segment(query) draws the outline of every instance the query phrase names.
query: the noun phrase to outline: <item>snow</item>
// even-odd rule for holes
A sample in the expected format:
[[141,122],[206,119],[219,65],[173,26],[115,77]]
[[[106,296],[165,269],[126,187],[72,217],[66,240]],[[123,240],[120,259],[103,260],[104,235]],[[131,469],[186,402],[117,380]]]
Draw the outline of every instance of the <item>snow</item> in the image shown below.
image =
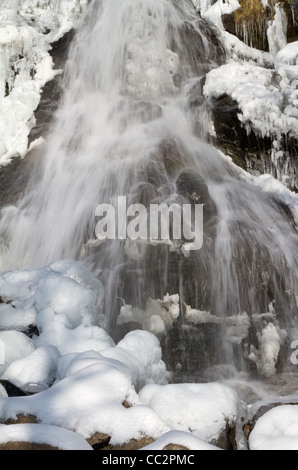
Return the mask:
[[241,64],[231,61],[231,62],[211,71],[207,77],[204,93],[207,98],[218,98],[226,94],[238,103],[241,112],[238,116],[241,122],[249,129],[253,129],[261,136],[275,137],[277,139],[281,139],[282,135],[288,134],[296,138],[298,137],[298,119],[293,110],[297,109],[296,104],[297,93],[296,88],[283,71],[279,69],[278,74],[279,84],[274,84],[275,71],[255,65],[247,63]]
[[56,375],[57,363],[60,356],[59,351],[54,346],[48,346],[44,347],[38,348],[25,357],[16,360],[11,363],[2,376],[2,379],[9,381],[18,387],[28,392],[37,390],[37,386],[39,389],[48,388],[54,382]]
[[167,446],[171,444],[183,446],[190,450],[196,450],[194,451],[203,450],[209,451],[222,450],[214,446],[203,441],[189,433],[181,431],[170,431],[154,442],[154,443],[142,448],[141,450],[148,451],[154,451],[163,450]]
[[[149,331],[141,330],[131,331],[116,345],[106,331],[96,325],[96,312],[101,313],[104,291],[101,283],[79,262],[67,260],[57,262],[41,269],[7,272],[0,276],[0,293],[3,299],[13,304],[3,304],[6,308],[16,304],[20,310],[23,304],[35,310],[35,318],[40,334],[35,334],[31,339],[21,332],[14,330],[13,318],[9,324],[11,331],[0,331],[0,343],[3,347],[4,364],[0,366],[0,379],[9,381],[31,395],[23,397],[8,397],[4,388],[0,386],[0,420],[15,419],[19,414],[35,416],[39,424],[32,428],[18,428],[1,434],[3,443],[13,439],[34,442],[44,442],[54,445],[55,427],[70,431],[86,440],[98,432],[111,437],[110,445],[121,445],[133,439],[138,440],[145,436],[158,440],[156,447],[173,439],[191,449],[215,449],[207,443],[217,437],[225,427],[225,420],[235,421],[238,407],[238,396],[233,390],[219,384],[185,385],[169,386],[167,380],[167,371],[163,361],[159,339]],[[179,295],[166,295],[163,300],[153,301],[154,307],[169,315],[171,321],[179,315]],[[67,434],[61,443],[67,442]],[[37,426],[41,426],[39,435]]]
[[[225,31],[221,16],[238,10],[240,6],[237,0],[224,1],[220,0],[213,2],[209,0],[191,0],[197,10],[217,31],[226,52],[226,63],[221,66],[210,71],[207,77],[204,93],[207,99],[218,98],[226,94],[238,103],[240,111],[238,117],[249,134],[252,130],[259,136],[272,138],[271,160],[276,169],[285,156],[282,147],[282,140],[284,136],[298,139],[298,104],[297,83],[298,77],[297,54],[297,43],[287,44],[287,18],[282,5],[278,3],[272,8],[274,16],[267,26],[267,35],[269,46],[269,53],[250,47],[235,36]],[[287,184],[287,179],[285,175],[278,175],[283,183]],[[265,0],[262,5],[268,6]],[[212,123],[209,131],[212,133]]]
[[4,373],[8,366],[16,360],[20,359],[32,353],[35,348],[33,341],[29,339],[26,335],[20,332],[14,331],[2,331],[0,334],[0,343],[3,347],[4,353],[4,363],[0,362],[0,376]]
[[10,442],[23,442],[39,444],[46,444],[61,450],[78,450],[91,451],[92,447],[80,436],[68,430],[53,426],[32,424],[21,424],[17,425],[8,425],[10,426],[0,425],[0,444],[6,444]]
[[210,442],[217,439],[222,431],[226,429],[227,422],[228,420],[231,424],[236,421],[238,414],[237,403],[238,405],[237,395],[235,391],[228,387],[220,384],[212,383],[208,384],[171,384],[164,386],[160,386],[156,384],[146,386],[141,390],[140,395],[141,400],[150,407],[163,418],[167,425],[173,429],[188,432],[191,428],[193,435],[206,442]]
[[277,62],[290,65],[298,65],[298,41],[285,45],[282,49],[281,48],[277,54],[276,59]]
[[19,156],[24,157],[28,148],[28,136],[35,123],[34,113],[40,101],[43,86],[60,71],[53,70],[53,62],[49,52],[52,43],[56,41],[76,25],[88,0],[67,0],[55,1],[47,0],[42,2],[37,0],[2,0],[0,7],[0,125],[1,130],[0,143],[0,164],[8,164],[12,157]]
[[249,441],[251,450],[298,450],[298,406],[292,405],[284,405],[275,408],[269,411],[258,420],[250,436]]

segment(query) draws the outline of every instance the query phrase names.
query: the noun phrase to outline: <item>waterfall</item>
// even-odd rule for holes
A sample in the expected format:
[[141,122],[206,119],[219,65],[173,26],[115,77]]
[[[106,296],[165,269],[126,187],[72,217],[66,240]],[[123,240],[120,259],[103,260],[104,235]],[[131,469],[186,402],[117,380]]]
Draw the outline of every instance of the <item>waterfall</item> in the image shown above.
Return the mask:
[[[206,141],[210,117],[208,103],[204,100],[202,91],[205,74],[218,64],[221,52],[213,32],[197,14],[187,0],[92,0],[89,6],[83,25],[77,33],[71,48],[64,76],[64,95],[42,157],[30,179],[25,194],[16,206],[8,206],[1,211],[1,270],[40,267],[62,258],[81,259],[104,283],[107,327],[117,338],[125,327],[117,320],[122,307],[131,306],[131,312],[147,310],[149,299],[158,300],[167,309],[166,296],[179,294],[179,318],[162,339],[173,367],[177,364],[192,368],[223,362],[233,363],[243,369],[249,360],[261,370],[267,356],[262,351],[262,339],[268,325],[272,325],[281,346],[285,341],[284,329],[290,341],[297,311],[298,275],[298,236],[290,212],[273,197],[263,192],[242,176],[235,167]],[[111,240],[100,243],[95,239],[96,207],[104,203],[116,205],[119,196],[125,196],[129,204],[192,204],[196,201],[204,205],[204,247],[185,256],[180,243],[156,243],[127,240]],[[138,323],[133,318],[128,328]]]

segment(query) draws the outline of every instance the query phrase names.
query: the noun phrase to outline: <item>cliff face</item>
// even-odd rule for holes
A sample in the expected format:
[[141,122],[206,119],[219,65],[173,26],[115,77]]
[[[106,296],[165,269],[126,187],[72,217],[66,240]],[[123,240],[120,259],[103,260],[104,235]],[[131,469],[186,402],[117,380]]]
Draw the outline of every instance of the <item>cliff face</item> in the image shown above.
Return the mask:
[[199,13],[216,28],[226,51],[226,64],[208,73],[204,93],[209,101],[212,111],[214,126],[211,139],[212,143],[232,158],[234,162],[254,175],[269,173],[294,191],[298,190],[297,174],[298,170],[297,148],[298,144],[298,93],[297,88],[298,72],[297,68],[298,60],[298,0],[284,0],[280,2],[261,0],[232,0],[226,2],[204,2],[193,0],[194,5]]

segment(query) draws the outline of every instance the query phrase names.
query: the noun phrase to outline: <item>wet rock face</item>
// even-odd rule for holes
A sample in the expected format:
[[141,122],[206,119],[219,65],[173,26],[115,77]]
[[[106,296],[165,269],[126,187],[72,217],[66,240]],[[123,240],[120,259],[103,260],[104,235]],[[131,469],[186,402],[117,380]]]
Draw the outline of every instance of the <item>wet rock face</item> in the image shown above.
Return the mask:
[[[58,108],[61,99],[62,91],[61,84],[63,75],[59,74],[53,79],[45,84],[39,105],[35,113],[36,123],[29,136],[29,144],[40,137],[45,137],[49,131],[50,126],[53,121],[55,113]],[[72,30],[64,36],[58,41],[52,45],[52,50],[50,51],[54,64],[54,69],[59,70],[63,70],[67,58],[70,45],[74,37],[74,31]]]
[[291,190],[298,191],[298,162],[297,151],[298,143],[296,139],[284,136],[281,142],[281,149],[284,153],[284,158],[274,163],[272,159],[272,154],[274,143],[272,138],[258,136],[252,129],[249,135],[237,116],[241,113],[237,102],[227,95],[224,95],[217,99],[212,99],[211,104],[211,109],[216,133],[216,137],[213,140],[213,144],[231,157],[236,164],[255,176],[268,173],[273,175],[277,179],[282,179]]

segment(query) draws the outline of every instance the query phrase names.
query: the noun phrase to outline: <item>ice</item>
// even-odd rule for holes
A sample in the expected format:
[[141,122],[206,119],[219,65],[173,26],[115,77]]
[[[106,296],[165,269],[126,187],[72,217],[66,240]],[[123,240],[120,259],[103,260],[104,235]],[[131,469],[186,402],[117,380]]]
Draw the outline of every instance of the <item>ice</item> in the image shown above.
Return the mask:
[[269,411],[258,420],[250,436],[249,441],[251,450],[298,450],[298,406],[290,405],[284,405],[275,408]]
[[221,323],[221,319],[213,315],[209,312],[196,310],[197,309],[193,309],[189,306],[186,306],[185,313],[185,318],[188,322],[193,323],[197,325],[198,324],[212,323],[219,324]]
[[149,298],[146,305],[145,311],[125,304],[121,309],[117,322],[120,325],[131,322],[137,322],[146,330],[158,336],[164,334],[173,328],[173,323],[180,316],[179,296],[178,294],[172,295],[167,294],[162,300],[156,300]]
[[49,51],[52,43],[56,41],[77,24],[87,3],[87,0],[66,0],[56,1],[50,0],[41,2],[36,0],[3,0],[0,6],[0,123],[1,130],[0,145],[0,164],[7,164],[13,156],[19,156],[24,157],[28,148],[28,135],[35,122],[34,113],[39,103],[43,87],[47,81],[51,80],[59,71],[53,69],[53,63]]
[[0,444],[6,444],[10,442],[22,442],[38,444],[45,444],[63,450],[79,450],[90,451],[94,449],[80,436],[70,431],[60,427],[36,424],[19,424],[17,425],[8,425],[10,426],[0,425]]
[[[82,364],[82,368],[55,384],[51,388],[33,396],[7,399],[0,399],[0,417],[5,420],[20,413],[31,414],[37,417],[40,423],[60,426],[76,432],[85,438],[92,437],[97,431],[111,436],[111,443],[117,445],[133,439],[139,439],[145,435],[157,438],[170,430],[153,410],[142,404],[128,376],[111,360],[106,359],[104,362],[100,360],[86,367]],[[125,401],[134,407],[127,408],[122,405]]]
[[283,344],[287,336],[287,332],[274,325],[273,323],[269,323],[263,330],[261,334],[258,334],[259,343],[260,345],[259,350],[256,350],[254,346],[251,346],[251,352],[249,358],[256,363],[258,371],[262,376],[270,377],[276,373],[276,365],[279,355],[281,345]]
[[274,71],[259,66],[246,63],[230,62],[217,69],[212,70],[207,77],[204,93],[207,98],[218,98],[226,94],[238,102],[241,112],[238,116],[243,125],[253,129],[262,137],[269,136],[280,139],[283,134],[298,137],[298,119],[292,115],[289,108],[284,110],[284,105],[285,101],[294,106],[293,91],[290,81],[284,74],[279,76],[280,80],[279,85],[273,83],[273,79]]
[[[286,156],[281,142],[284,136],[298,138],[298,111],[297,88],[298,73],[297,60],[297,43],[287,44],[287,19],[283,6],[278,3],[273,7],[274,17],[268,24],[267,34],[270,53],[261,51],[247,45],[234,35],[225,31],[221,17],[224,14],[234,12],[241,6],[236,0],[225,2],[218,0],[214,3],[209,0],[192,0],[194,5],[204,18],[216,28],[226,52],[226,64],[209,72],[204,92],[207,99],[218,98],[226,94],[238,103],[240,111],[238,117],[248,134],[253,130],[258,136],[272,138],[272,143],[271,159],[279,174],[278,166]],[[278,174],[278,178],[287,185],[286,176]],[[212,123],[209,131],[212,132]],[[267,4],[266,0],[263,5]]]

